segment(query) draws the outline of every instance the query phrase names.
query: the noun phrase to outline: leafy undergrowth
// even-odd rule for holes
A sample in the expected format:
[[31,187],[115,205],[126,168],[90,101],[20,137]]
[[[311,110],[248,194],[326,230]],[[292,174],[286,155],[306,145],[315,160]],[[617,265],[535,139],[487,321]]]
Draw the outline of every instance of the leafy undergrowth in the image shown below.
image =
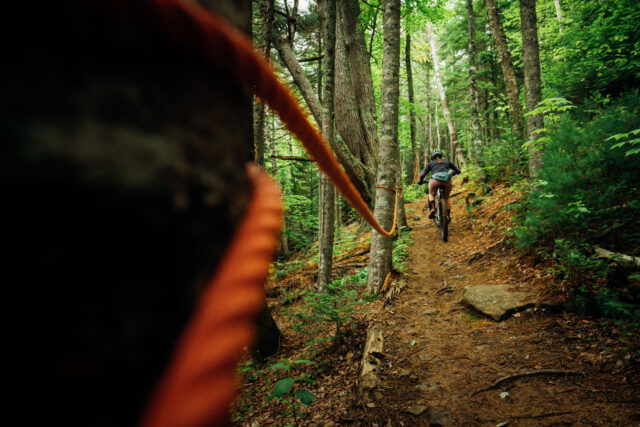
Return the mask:
[[[317,265],[317,245],[295,254],[287,261],[276,265],[266,285],[267,300],[273,315],[284,336],[279,353],[260,365],[248,358],[239,366],[243,379],[242,396],[234,412],[233,419],[237,425],[295,425],[320,419],[340,419],[352,410],[353,392],[363,348],[367,325],[373,313],[382,311],[382,302],[375,297],[366,293],[367,268],[371,233],[357,234],[358,224],[354,223],[341,229],[338,233],[334,250],[333,281],[324,293],[316,293]],[[389,279],[400,277],[408,253],[407,248],[411,243],[411,234],[407,230],[394,243],[394,269]],[[293,381],[291,390],[280,397],[275,385],[288,384],[290,377]],[[311,392],[313,402],[304,402],[296,396],[302,390]],[[291,367],[283,370],[282,365]]]
[[[232,417],[236,425],[337,425],[343,423],[358,425],[426,425],[429,411],[418,417],[407,412],[407,406],[421,404],[450,411],[454,425],[510,422],[550,415],[549,422],[566,423],[613,423],[635,419],[626,412],[630,402],[638,402],[640,354],[637,330],[615,321],[556,312],[569,294],[555,271],[557,262],[551,259],[541,261],[510,244],[508,233],[515,227],[514,208],[522,198],[522,191],[502,185],[490,189],[486,195],[470,184],[454,191],[454,215],[449,244],[440,243],[436,229],[426,218],[425,198],[407,205],[412,232],[397,240],[394,266],[403,268],[390,276],[390,283],[401,277],[408,282],[407,288],[392,300],[366,295],[366,274],[369,234],[357,236],[355,224],[342,230],[337,245],[333,284],[328,296],[315,295],[315,254],[313,249],[297,254],[275,271],[267,286],[268,302],[285,337],[278,354],[260,366],[247,359],[240,368],[243,377],[242,396]],[[536,295],[538,304],[497,325],[460,304],[463,286],[481,283],[508,283]],[[356,385],[367,325],[372,322],[384,324],[385,356],[380,387],[367,397],[358,395]],[[573,382],[536,380],[520,383],[491,395],[469,399],[469,394],[505,375],[536,369],[569,369],[584,374]],[[555,397],[562,392],[562,407]]]

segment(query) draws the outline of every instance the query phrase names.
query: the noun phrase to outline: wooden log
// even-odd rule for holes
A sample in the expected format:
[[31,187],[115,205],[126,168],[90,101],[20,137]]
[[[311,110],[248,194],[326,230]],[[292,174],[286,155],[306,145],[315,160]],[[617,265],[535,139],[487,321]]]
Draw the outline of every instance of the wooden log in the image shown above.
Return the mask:
[[361,371],[358,382],[358,388],[360,393],[368,390],[375,389],[380,383],[379,373],[381,369],[383,353],[382,354],[384,341],[381,324],[374,324],[368,327],[365,346],[361,364]]
[[636,257],[624,254],[616,253],[605,249],[595,245],[595,252],[596,258],[604,259],[608,259],[616,263],[622,267],[633,269],[640,269],[640,257]]
[[384,305],[387,305],[405,289],[407,285],[407,280],[404,278],[399,279],[399,280],[392,282],[391,286],[390,286],[388,291],[385,296],[385,300]]

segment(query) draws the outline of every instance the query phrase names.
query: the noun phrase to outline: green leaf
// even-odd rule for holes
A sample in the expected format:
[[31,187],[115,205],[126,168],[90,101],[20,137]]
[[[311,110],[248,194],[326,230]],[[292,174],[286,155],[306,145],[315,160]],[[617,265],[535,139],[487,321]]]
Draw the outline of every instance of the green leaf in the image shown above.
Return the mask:
[[297,360],[292,363],[296,364],[312,364],[313,362],[309,360],[301,359],[302,360]]
[[506,391],[499,393],[499,397],[502,399],[506,398],[510,394]]
[[301,401],[301,403],[307,406],[314,402],[316,398],[314,394],[306,390],[298,390],[295,392],[295,396]]
[[628,156],[640,153],[640,148],[635,148],[630,150],[625,153],[625,157],[629,157]]
[[270,369],[282,369],[289,370],[290,368],[289,366],[281,362],[277,362],[279,363],[272,364],[269,368]]
[[294,379],[290,377],[277,381],[274,387],[273,395],[279,398],[283,396],[291,391],[293,385]]

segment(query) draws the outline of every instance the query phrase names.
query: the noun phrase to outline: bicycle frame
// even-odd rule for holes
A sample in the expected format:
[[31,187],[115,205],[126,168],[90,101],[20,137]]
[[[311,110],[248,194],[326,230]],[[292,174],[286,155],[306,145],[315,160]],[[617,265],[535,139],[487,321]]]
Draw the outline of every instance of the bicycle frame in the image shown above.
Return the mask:
[[448,222],[447,217],[444,211],[441,198],[442,194],[442,186],[438,186],[436,195],[437,205],[437,210],[436,214],[433,219],[435,224],[440,228],[441,232],[441,236],[444,242],[447,242],[448,238]]

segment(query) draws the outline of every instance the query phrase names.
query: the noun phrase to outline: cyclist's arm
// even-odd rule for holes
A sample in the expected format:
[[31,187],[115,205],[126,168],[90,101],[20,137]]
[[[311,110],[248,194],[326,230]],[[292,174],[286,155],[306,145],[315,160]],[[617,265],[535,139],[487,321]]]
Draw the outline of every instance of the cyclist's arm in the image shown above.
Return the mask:
[[452,175],[456,175],[461,173],[461,170],[457,167],[451,162],[449,162],[449,165],[453,172],[452,171]]
[[424,179],[429,172],[430,170],[430,164],[428,164],[422,173],[419,178],[418,184],[421,185],[424,183]]

